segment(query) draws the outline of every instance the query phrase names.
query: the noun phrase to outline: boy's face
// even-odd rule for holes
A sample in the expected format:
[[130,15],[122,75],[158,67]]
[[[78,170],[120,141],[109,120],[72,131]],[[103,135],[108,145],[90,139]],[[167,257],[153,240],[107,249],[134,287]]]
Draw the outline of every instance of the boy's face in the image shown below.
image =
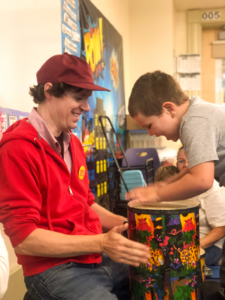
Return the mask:
[[163,111],[162,115],[158,116],[150,116],[146,117],[140,113],[135,117],[133,118],[136,123],[140,126],[148,130],[148,134],[151,136],[155,135],[157,137],[161,136],[165,136],[167,140],[177,141],[179,138],[179,123],[176,117],[174,117],[171,113],[166,110],[163,109]]
[[180,149],[182,150],[179,150],[177,157],[177,167],[179,172],[183,169],[188,167],[188,163],[186,155],[184,151],[184,149]]

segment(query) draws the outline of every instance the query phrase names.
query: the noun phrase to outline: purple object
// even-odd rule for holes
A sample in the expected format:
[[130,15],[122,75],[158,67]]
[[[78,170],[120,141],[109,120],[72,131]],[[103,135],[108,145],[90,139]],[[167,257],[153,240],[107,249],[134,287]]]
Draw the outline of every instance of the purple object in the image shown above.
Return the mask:
[[[154,177],[156,170],[160,167],[160,163],[157,151],[155,148],[130,148],[126,150],[125,155],[128,162],[131,167],[134,166],[145,166],[146,164],[146,160],[152,158],[153,158],[154,170]],[[144,179],[147,183],[146,176],[146,171],[143,169],[139,169],[142,171]],[[127,164],[125,158],[123,158],[122,163],[122,167],[127,167]]]

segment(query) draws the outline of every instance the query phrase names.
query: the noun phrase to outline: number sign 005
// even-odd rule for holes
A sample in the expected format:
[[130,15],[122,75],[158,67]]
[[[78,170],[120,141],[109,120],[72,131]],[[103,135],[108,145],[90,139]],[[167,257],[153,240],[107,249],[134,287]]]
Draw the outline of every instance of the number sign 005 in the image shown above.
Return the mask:
[[216,20],[220,19],[220,11],[209,11],[211,12],[206,12],[202,13],[202,21]]

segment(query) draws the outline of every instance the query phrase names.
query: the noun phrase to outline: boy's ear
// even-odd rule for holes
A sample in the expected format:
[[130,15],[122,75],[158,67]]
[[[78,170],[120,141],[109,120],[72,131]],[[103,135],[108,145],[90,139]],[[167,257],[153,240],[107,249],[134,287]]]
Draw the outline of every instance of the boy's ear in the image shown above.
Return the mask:
[[52,87],[52,83],[49,83],[49,82],[45,84],[44,87],[44,92],[46,99],[50,99],[52,95],[50,94],[49,94],[48,90]]
[[171,115],[171,117],[175,117],[176,115],[176,105],[172,102],[164,102],[162,106],[162,108],[163,110]]

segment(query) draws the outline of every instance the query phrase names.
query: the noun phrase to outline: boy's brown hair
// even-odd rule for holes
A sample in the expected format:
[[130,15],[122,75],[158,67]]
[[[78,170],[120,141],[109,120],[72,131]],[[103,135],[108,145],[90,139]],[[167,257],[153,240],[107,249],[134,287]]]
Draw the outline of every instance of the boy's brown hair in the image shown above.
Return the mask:
[[129,100],[128,109],[131,117],[135,117],[140,113],[145,116],[150,116],[154,115],[158,116],[162,114],[162,104],[168,101],[172,102],[179,106],[185,102],[189,99],[185,92],[181,88],[179,84],[172,76],[167,74],[160,71],[156,71],[151,73],[147,73],[141,76],[136,82],[133,87]]
[[177,167],[170,165],[172,166],[168,166],[162,167],[164,166],[159,167],[156,172],[155,175],[154,181],[156,182],[161,181],[165,181],[172,176],[180,172],[178,171]]

